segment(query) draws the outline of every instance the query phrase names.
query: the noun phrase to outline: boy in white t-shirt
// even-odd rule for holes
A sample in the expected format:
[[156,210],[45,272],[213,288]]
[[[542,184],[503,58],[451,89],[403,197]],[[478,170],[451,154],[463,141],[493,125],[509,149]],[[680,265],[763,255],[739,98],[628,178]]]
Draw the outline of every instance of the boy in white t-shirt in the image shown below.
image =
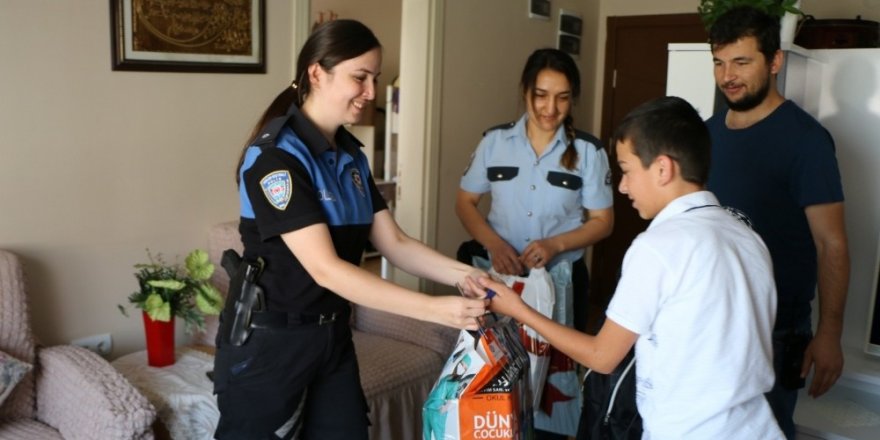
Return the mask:
[[784,438],[763,395],[771,389],[774,380],[771,359],[771,335],[777,305],[770,257],[762,240],[747,224],[747,220],[721,207],[713,193],[704,190],[710,159],[710,137],[703,121],[691,105],[677,97],[665,97],[643,104],[626,116],[615,132],[616,160],[623,173],[618,190],[627,195],[642,218],[654,220],[633,242],[624,258],[621,278],[607,310],[607,319],[597,335],[591,336],[552,321],[528,307],[511,289],[484,277],[478,283],[497,292],[490,305],[492,310],[513,317],[546,337],[550,343],[580,363],[600,373],[612,372],[635,343],[636,351],[637,404],[644,423],[643,439],[771,439]]

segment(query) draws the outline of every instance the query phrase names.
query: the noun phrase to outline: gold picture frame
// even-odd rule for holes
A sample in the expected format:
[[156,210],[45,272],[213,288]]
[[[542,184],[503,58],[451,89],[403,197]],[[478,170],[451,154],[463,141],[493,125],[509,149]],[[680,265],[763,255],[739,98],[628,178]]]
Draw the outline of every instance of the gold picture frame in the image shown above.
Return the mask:
[[265,73],[265,0],[110,0],[112,69],[122,71],[217,72],[230,73]]

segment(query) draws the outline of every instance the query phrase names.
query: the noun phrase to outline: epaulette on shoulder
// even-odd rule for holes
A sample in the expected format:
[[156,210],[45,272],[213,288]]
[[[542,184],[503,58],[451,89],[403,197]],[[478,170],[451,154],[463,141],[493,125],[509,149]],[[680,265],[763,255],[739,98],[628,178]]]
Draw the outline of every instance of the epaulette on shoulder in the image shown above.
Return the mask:
[[267,123],[253,141],[253,145],[262,147],[275,145],[276,138],[282,129],[287,123],[290,117],[289,115],[273,118]]
[[600,140],[591,134],[587,132],[581,130],[575,129],[575,138],[591,143],[599,150],[603,149],[604,145]]
[[496,130],[503,129],[509,129],[513,127],[515,125],[516,121],[506,123],[497,125],[490,128],[484,131],[483,134],[484,138],[489,132]]

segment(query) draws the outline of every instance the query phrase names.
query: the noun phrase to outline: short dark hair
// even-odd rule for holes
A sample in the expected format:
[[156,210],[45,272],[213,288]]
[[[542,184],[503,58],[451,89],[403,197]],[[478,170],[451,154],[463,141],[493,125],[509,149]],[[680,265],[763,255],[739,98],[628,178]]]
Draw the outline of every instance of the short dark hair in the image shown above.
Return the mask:
[[780,19],[750,6],[741,6],[732,9],[721,15],[712,25],[709,31],[709,42],[713,52],[719,47],[733,43],[744,37],[754,37],[757,41],[759,50],[769,62],[780,48]]
[[684,180],[695,184],[704,185],[708,179],[711,141],[708,129],[699,114],[690,103],[679,97],[662,97],[640,105],[627,114],[615,131],[613,137],[614,143],[630,141],[635,156],[639,157],[642,166],[646,168],[660,155],[667,155],[678,163]]

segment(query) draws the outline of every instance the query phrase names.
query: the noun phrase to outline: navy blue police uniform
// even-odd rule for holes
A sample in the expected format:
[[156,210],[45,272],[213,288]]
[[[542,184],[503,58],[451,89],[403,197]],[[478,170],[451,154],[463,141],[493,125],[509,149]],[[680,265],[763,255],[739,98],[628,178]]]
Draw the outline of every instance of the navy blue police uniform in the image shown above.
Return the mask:
[[317,284],[299,260],[308,257],[308,249],[297,250],[296,257],[281,238],[282,234],[320,223],[327,224],[336,253],[346,261],[358,266],[367,244],[374,214],[387,207],[372,178],[366,157],[360,150],[361,142],[341,127],[334,136],[338,148],[334,148],[294,104],[286,116],[271,121],[247,150],[240,171],[240,230],[246,260],[265,262],[258,283],[263,290],[265,312],[254,313],[254,329],[244,346],[232,346],[219,337],[215,365],[215,386],[221,417],[216,433],[216,438],[278,438],[367,439],[368,410],[362,389],[349,324],[350,306],[347,300]]

